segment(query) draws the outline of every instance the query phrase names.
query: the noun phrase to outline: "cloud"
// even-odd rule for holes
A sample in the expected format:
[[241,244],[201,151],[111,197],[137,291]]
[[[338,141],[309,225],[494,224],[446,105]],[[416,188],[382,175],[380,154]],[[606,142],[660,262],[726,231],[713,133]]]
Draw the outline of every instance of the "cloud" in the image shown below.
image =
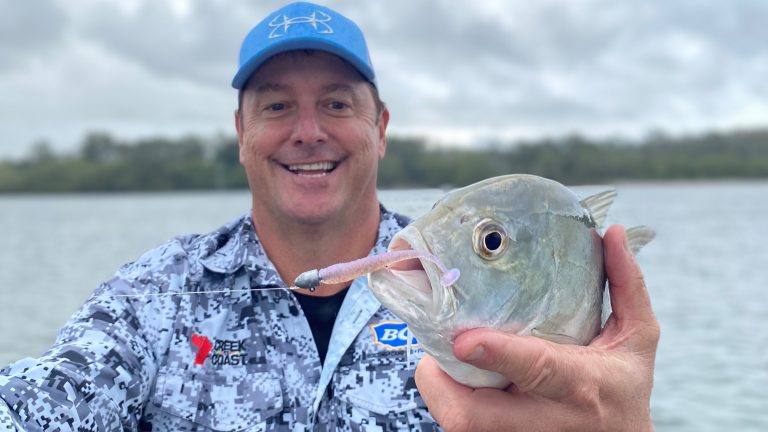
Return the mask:
[[63,36],[66,26],[66,17],[55,3],[47,0],[15,2],[11,0],[0,0],[0,71],[7,70],[27,61],[32,58],[42,58],[55,48],[59,39]]
[[[536,137],[576,132],[588,135],[640,135],[654,128],[674,133],[766,124],[768,113],[768,31],[768,3],[761,0],[651,0],[647,1],[573,0],[447,2],[438,0],[342,1],[327,2],[360,24],[367,36],[382,95],[392,111],[392,133],[416,133],[468,142],[480,136]],[[284,2],[161,0],[107,1],[103,0],[15,2],[0,0],[0,131],[0,155],[16,153],[37,138],[47,138],[56,146],[72,148],[87,127],[112,128],[127,136],[149,133],[210,133],[230,130],[235,95],[229,84],[235,70],[240,40],[257,21]]]
[[114,4],[98,2],[79,24],[84,38],[97,42],[106,50],[139,64],[161,77],[174,77],[195,81],[202,85],[220,86],[229,80],[237,60],[237,44],[252,23],[242,17],[263,15],[247,10],[239,12],[232,2],[191,2],[188,10],[182,14],[176,11],[169,2],[149,1],[132,13],[126,13]]
[[[757,75],[765,71],[767,45],[753,42],[768,39],[768,28],[759,24],[768,14],[765,3],[744,1],[726,5],[720,2],[675,2],[544,1],[511,3],[490,15],[455,9],[455,4],[421,2],[412,15],[396,11],[408,28],[419,28],[407,34],[411,41],[392,36],[384,43],[399,50],[395,85],[406,86],[411,74],[450,88],[451,96],[434,102],[429,85],[421,98],[417,88],[410,88],[406,111],[409,118],[423,119],[420,110],[451,115],[444,123],[468,127],[479,125],[498,130],[525,130],[534,135],[565,133],[570,131],[636,133],[657,127],[676,131],[750,123],[756,117],[740,118],[741,106],[762,106],[757,111],[766,113],[765,84]],[[742,25],[750,30],[747,44]]]

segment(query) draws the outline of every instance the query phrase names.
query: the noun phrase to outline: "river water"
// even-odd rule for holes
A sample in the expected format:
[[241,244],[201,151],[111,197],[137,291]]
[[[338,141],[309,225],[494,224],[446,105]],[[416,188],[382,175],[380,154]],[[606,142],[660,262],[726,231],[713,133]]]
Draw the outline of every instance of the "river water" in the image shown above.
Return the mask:
[[[768,431],[768,217],[768,182],[728,182],[618,184],[619,197],[608,219],[628,226],[643,224],[656,228],[657,238],[638,255],[662,329],[651,406],[657,431]],[[247,192],[57,195],[0,195],[0,366],[25,356],[37,356],[53,341],[56,331],[101,282],[109,278],[120,265],[174,235],[194,232],[205,233],[249,210],[250,197]],[[390,209],[415,216],[425,213],[444,192],[432,190],[381,191],[380,199]],[[602,189],[598,187],[575,187],[581,195]]]

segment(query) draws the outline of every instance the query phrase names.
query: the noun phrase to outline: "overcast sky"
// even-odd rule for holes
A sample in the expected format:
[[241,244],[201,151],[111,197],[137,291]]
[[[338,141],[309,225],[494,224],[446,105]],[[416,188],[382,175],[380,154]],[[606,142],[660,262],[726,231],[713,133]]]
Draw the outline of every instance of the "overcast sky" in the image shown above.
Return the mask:
[[[366,33],[382,96],[392,111],[391,134],[418,134],[454,142],[481,142],[496,137],[534,138],[575,133],[598,137],[639,137],[654,129],[674,134],[768,125],[768,0],[475,0],[470,2],[427,0],[341,0],[323,2],[357,21]],[[241,39],[256,22],[284,2],[257,0],[0,0],[0,158],[24,156],[35,141],[45,140],[61,151],[76,149],[87,131],[102,130],[127,139],[152,135],[168,135],[234,133],[232,116],[237,95],[230,86]]]

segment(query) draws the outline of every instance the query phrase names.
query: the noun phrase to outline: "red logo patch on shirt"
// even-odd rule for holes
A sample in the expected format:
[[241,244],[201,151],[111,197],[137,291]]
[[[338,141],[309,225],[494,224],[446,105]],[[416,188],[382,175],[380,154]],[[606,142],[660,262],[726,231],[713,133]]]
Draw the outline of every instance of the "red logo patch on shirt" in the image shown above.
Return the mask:
[[205,336],[193,333],[191,338],[191,342],[193,346],[197,347],[198,349],[194,362],[195,365],[203,365],[205,360],[213,347],[213,345],[209,339]]

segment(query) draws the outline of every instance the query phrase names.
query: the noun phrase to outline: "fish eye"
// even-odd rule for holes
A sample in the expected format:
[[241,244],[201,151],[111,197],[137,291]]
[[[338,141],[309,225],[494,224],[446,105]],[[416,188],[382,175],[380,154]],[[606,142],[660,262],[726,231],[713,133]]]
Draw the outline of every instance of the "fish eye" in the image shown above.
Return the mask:
[[484,242],[485,248],[490,251],[494,251],[501,247],[502,241],[502,237],[500,233],[495,231],[493,231],[486,234],[484,238]]
[[480,221],[475,228],[473,235],[473,247],[475,252],[482,258],[489,260],[497,259],[508,247],[508,237],[505,229],[501,224],[491,219],[486,218]]

